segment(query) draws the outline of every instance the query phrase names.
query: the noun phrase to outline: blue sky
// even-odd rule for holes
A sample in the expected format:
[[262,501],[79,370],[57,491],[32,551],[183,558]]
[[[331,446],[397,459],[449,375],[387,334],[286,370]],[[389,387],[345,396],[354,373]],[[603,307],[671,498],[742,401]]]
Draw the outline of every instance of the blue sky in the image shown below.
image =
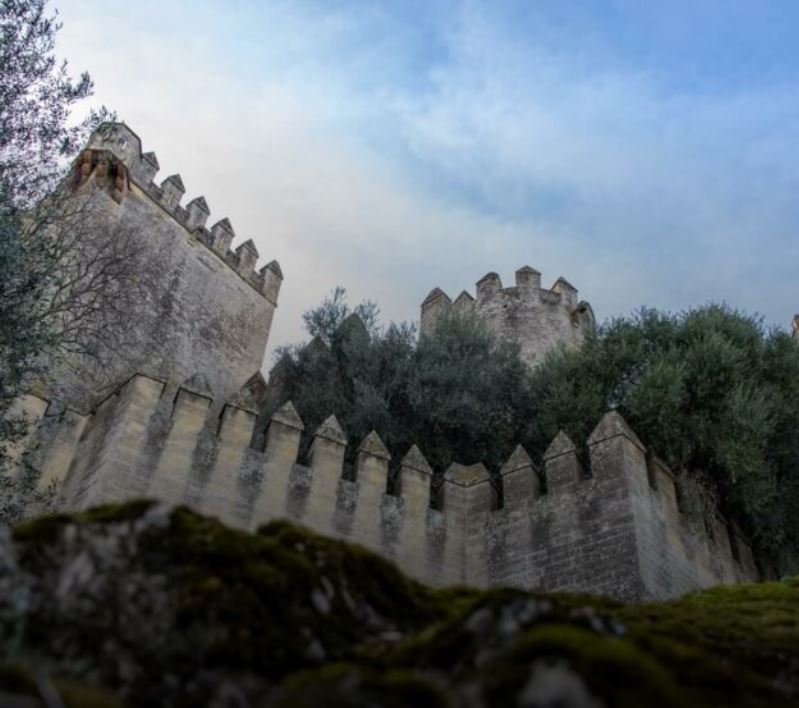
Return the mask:
[[264,261],[277,257],[286,275],[270,346],[301,339],[301,313],[337,284],[346,286],[352,299],[375,298],[387,319],[416,319],[420,302],[434,285],[454,295],[493,269],[510,285],[514,270],[527,263],[542,271],[545,283],[565,275],[602,318],[624,314],[641,304],[675,310],[716,300],[761,313],[770,324],[785,325],[799,307],[799,199],[799,4],[786,0],[549,2],[303,0],[260,2],[142,2],[109,4],[98,0],[63,0],[59,49],[76,70],[89,69],[96,81],[96,99],[110,106],[141,135],[146,150],[157,151],[163,176],[180,171],[191,197],[205,194],[214,219],[229,216],[241,240],[253,237]]

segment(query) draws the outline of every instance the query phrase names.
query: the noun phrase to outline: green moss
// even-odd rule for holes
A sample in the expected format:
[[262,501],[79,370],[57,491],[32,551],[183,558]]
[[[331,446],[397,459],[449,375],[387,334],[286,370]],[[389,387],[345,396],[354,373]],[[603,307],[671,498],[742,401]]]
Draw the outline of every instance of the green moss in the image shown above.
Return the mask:
[[[715,588],[666,603],[624,604],[587,595],[533,594],[511,589],[478,590],[467,588],[430,589],[406,577],[392,564],[361,547],[326,538],[284,521],[267,524],[255,534],[234,530],[182,507],[171,512],[168,524],[143,528],[132,547],[136,549],[110,584],[111,593],[89,603],[84,615],[60,616],[57,604],[47,603],[26,617],[23,655],[45,659],[79,682],[88,678],[109,689],[119,688],[118,663],[103,649],[109,636],[125,650],[139,677],[130,694],[144,704],[164,690],[165,672],[190,685],[199,671],[277,690],[280,706],[441,706],[459,703],[460,690],[481,692],[487,704],[515,704],[537,668],[558,665],[609,706],[787,706],[799,703],[799,580]],[[51,577],[52,554],[34,552],[56,538],[66,523],[78,523],[102,538],[103,524],[126,523],[146,513],[148,501],[102,507],[86,513],[46,517],[14,529],[22,568],[33,577]],[[121,622],[115,583],[125,583],[127,572],[134,578],[158,577],[163,583],[161,620],[168,628],[155,636],[142,632],[125,633],[130,624],[150,622],[151,607],[136,608]],[[29,676],[0,668],[0,683],[30,688]],[[65,693],[85,690],[59,682]],[[110,705],[100,693],[96,706]],[[91,698],[79,698],[71,704],[87,704]]]
[[69,523],[89,524],[98,523],[116,523],[135,520],[140,517],[156,503],[150,500],[136,500],[128,502],[101,505],[86,511],[71,514],[65,513],[50,514],[16,525],[13,530],[14,540],[21,543],[45,544],[52,543],[57,537],[63,527]]
[[25,667],[14,665],[4,664],[0,664],[0,690],[11,693],[17,693],[25,695],[36,695],[36,690],[35,682],[29,670]]
[[306,671],[291,675],[284,682],[273,704],[274,708],[335,708],[346,706],[353,708],[403,708],[410,706],[417,708],[446,708],[451,705],[445,692],[429,678],[408,670],[393,670],[378,672],[347,664],[333,664],[314,671]]
[[124,702],[118,697],[105,690],[101,690],[95,687],[65,679],[57,679],[54,684],[66,708],[123,708]]
[[652,708],[686,708],[685,698],[669,671],[650,656],[625,639],[603,635],[578,627],[560,624],[539,626],[527,632],[509,651],[502,652],[481,671],[487,704],[493,705],[521,693],[528,684],[535,671],[558,665],[567,667],[592,694],[601,698],[609,705],[621,708],[638,708],[644,704]]
[[[123,704],[120,699],[106,691],[71,680],[60,678],[50,678],[54,688],[66,708],[122,708]],[[0,664],[0,692],[18,697],[39,698],[40,694],[31,670],[26,667],[4,664]]]
[[60,513],[47,515],[17,525],[12,529],[14,541],[20,543],[48,545],[56,540],[62,528],[73,520],[72,516]]
[[101,505],[74,515],[73,518],[80,523],[115,523],[135,520],[141,517],[157,503],[152,500],[141,499],[120,503],[113,503]]

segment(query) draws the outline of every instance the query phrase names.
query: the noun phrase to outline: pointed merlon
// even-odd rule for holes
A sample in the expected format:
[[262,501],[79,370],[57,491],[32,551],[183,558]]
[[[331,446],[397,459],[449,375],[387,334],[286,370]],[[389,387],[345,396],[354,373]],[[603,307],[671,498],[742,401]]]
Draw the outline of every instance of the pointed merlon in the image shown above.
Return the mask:
[[358,313],[351,313],[341,322],[336,331],[339,335],[351,341],[355,341],[356,337],[363,341],[363,345],[366,346],[370,337],[367,329],[361,317]]
[[549,460],[563,455],[577,452],[577,448],[569,436],[562,430],[560,430],[557,435],[549,446],[544,454],[544,459]]
[[578,290],[562,276],[560,276],[555,282],[550,290],[557,292],[564,290],[570,290],[577,294]]
[[256,371],[245,383],[242,387],[240,391],[250,391],[255,398],[260,401],[265,394],[267,387],[266,381],[263,375],[260,371]]
[[372,431],[363,440],[357,450],[358,453],[363,453],[386,460],[390,460],[391,456],[376,431]]
[[156,171],[161,168],[160,166],[155,153],[153,152],[148,152],[141,155],[142,159],[147,162],[153,167],[154,167]]
[[226,217],[221,219],[212,226],[211,229],[212,234],[216,235],[217,232],[222,231],[228,234],[235,235],[232,225],[229,219]]
[[267,270],[271,271],[280,278],[283,279],[283,274],[279,264],[277,260],[272,260],[261,268],[259,272],[263,275]]
[[486,273],[481,279],[477,281],[477,285],[480,285],[484,283],[496,283],[500,287],[502,287],[502,280],[500,280],[499,273],[495,273],[494,271],[489,272],[491,273]]
[[329,353],[329,348],[325,341],[317,334],[305,347],[305,352],[312,355],[322,353]]
[[187,209],[197,208],[207,214],[210,214],[210,210],[206,201],[202,195],[191,200],[187,205]]
[[446,471],[444,477],[445,481],[464,486],[471,486],[486,481],[490,481],[490,476],[488,471],[482,463],[466,466],[454,462]]
[[167,177],[161,184],[162,189],[166,185],[171,185],[178,191],[185,193],[186,190],[182,180],[179,174],[175,174]]
[[347,439],[335,415],[331,415],[319,426],[314,435],[315,438],[322,438],[342,445],[346,445]]
[[259,403],[265,391],[266,387],[260,372],[258,372],[250,378],[228,402],[228,405],[256,414],[258,413]]
[[474,301],[474,297],[464,289],[458,296],[454,302],[455,305],[459,305],[465,303],[471,303]]
[[527,452],[521,445],[517,445],[517,446],[500,470],[500,475],[505,475],[520,469],[528,468],[534,468],[532,460]]
[[605,414],[588,439],[588,445],[593,445],[606,440],[617,437],[625,437],[636,446],[644,452],[646,452],[646,448],[625,420],[615,409]]
[[430,291],[430,292],[425,299],[422,304],[423,307],[428,304],[443,297],[446,301],[451,302],[449,296],[443,291],[437,287]]
[[536,290],[540,289],[541,279],[541,273],[529,266],[524,266],[517,270],[515,274],[516,287],[528,290]]
[[201,373],[195,373],[181,384],[181,389],[188,391],[207,398],[212,398],[212,392],[206,376]]
[[252,239],[248,239],[248,240],[240,244],[235,250],[237,256],[241,252],[246,250],[251,254],[257,259],[258,255],[258,251]]
[[283,370],[289,369],[290,370],[294,363],[292,358],[289,353],[284,353],[270,370],[269,373],[269,380],[271,383],[274,377],[278,377],[282,374]]
[[433,471],[431,467],[417,445],[414,444],[402,459],[401,463],[401,467],[415,470],[423,473],[432,475]]
[[270,418],[270,422],[277,422],[291,428],[302,431],[306,428],[291,401],[287,401],[278,410],[274,412]]

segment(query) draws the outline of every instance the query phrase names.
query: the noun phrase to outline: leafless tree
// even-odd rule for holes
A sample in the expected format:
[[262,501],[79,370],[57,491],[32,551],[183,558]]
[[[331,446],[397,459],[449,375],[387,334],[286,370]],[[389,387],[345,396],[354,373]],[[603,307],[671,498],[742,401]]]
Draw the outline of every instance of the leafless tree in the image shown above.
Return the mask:
[[164,266],[133,223],[118,217],[119,206],[109,195],[104,180],[99,179],[76,189],[70,176],[58,191],[27,217],[21,236],[27,253],[36,261],[32,265],[43,281],[40,298],[32,318],[34,326],[40,326],[49,333],[51,345],[43,355],[44,376],[55,370],[82,377],[91,376],[92,386],[99,392],[105,385],[111,385],[119,363],[142,349],[139,341],[141,302],[151,298],[159,280],[164,277]]

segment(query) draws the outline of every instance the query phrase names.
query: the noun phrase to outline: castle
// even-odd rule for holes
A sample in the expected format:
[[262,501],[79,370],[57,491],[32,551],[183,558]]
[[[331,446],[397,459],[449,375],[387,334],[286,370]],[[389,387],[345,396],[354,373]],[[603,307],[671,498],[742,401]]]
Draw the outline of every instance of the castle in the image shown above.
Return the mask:
[[558,278],[550,289],[541,289],[541,273],[527,265],[515,272],[515,287],[503,288],[499,275],[491,271],[476,283],[476,298],[464,291],[453,301],[440,288],[433,288],[421,305],[420,330],[422,336],[432,333],[438,318],[449,312],[479,315],[495,335],[519,345],[521,359],[533,366],[558,345],[578,347],[595,326],[593,310],[587,302],[577,300],[578,291],[563,277]]
[[[532,589],[590,591],[622,599],[669,598],[707,585],[756,579],[760,576],[749,543],[737,526],[719,516],[709,529],[692,527],[681,515],[673,476],[615,411],[605,415],[587,441],[572,441],[562,431],[550,444],[540,470],[519,446],[500,469],[501,496],[483,465],[462,466],[454,459],[444,475],[436,508],[431,508],[432,471],[421,450],[388,451],[375,431],[358,443],[353,472],[345,474],[346,433],[332,415],[316,430],[308,430],[289,400],[264,421],[260,416],[269,388],[259,372],[283,276],[276,261],[255,270],[258,254],[250,240],[231,250],[234,231],[226,218],[207,228],[209,209],[202,196],[180,206],[185,190],[178,175],[153,183],[159,165],[154,153],[142,153],[140,138],[122,124],[95,135],[77,163],[73,177],[77,191],[93,189],[104,195],[107,218],[132,223],[164,265],[163,276],[133,314],[139,323],[141,346],[114,365],[111,391],[100,395],[81,377],[41,385],[19,400],[16,409],[31,421],[28,438],[11,451],[40,472],[39,485],[58,482],[61,506],[78,510],[104,502],[147,497],[188,505],[249,530],[274,517],[289,518],[325,534],[355,541],[391,559],[413,577],[432,584],[508,585]],[[590,306],[577,300],[577,291],[562,278],[549,290],[540,288],[540,274],[527,266],[516,273],[516,287],[504,288],[493,272],[478,282],[476,298],[464,293],[453,302],[437,288],[422,304],[422,335],[431,332],[440,313],[452,308],[477,312],[497,334],[517,342],[531,365],[556,345],[576,346],[595,324]],[[388,479],[391,454],[399,456],[399,470],[390,489]],[[311,439],[307,460],[297,461],[302,435]],[[586,442],[591,458],[583,461],[577,451]]]

